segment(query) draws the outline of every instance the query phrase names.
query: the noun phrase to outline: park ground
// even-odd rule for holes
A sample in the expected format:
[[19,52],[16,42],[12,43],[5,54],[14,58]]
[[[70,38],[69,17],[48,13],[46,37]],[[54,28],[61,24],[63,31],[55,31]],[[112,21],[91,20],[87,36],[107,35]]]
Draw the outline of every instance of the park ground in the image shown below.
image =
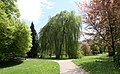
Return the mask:
[[[0,65],[0,74],[60,74],[60,65],[52,60],[52,62],[49,58],[49,60],[45,60],[31,59],[32,60],[28,59],[30,60],[24,60],[20,62],[12,63],[14,62],[1,62]],[[72,63],[73,61],[76,65],[74,66],[79,66],[79,69],[81,69],[81,68],[85,70],[83,71],[87,71],[90,74],[119,74],[120,72],[120,68],[117,67],[112,60],[112,58],[108,57],[107,58],[107,54],[98,54],[100,55],[91,56],[87,56],[83,57],[80,59],[72,59]],[[65,66],[68,64],[63,65]],[[71,67],[69,66],[68,66],[69,68]],[[58,61],[60,61],[59,59]],[[64,59],[63,61],[65,61]],[[66,61],[68,61],[67,59]]]

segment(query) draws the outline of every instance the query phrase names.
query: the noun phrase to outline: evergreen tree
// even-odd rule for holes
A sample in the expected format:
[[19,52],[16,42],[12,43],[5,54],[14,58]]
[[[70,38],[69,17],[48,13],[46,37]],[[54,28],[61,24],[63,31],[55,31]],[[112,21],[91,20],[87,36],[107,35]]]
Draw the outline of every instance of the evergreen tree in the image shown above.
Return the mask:
[[28,55],[28,57],[33,58],[37,57],[38,47],[38,36],[36,30],[35,30],[33,22],[32,22],[30,27],[31,29],[32,35],[31,33],[32,39],[32,45],[31,50],[27,53]]

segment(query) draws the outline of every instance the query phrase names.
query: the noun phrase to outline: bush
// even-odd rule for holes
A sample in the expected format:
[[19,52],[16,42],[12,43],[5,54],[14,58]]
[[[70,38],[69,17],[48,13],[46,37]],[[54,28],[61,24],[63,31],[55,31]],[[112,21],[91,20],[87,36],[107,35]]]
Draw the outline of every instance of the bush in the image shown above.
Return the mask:
[[92,51],[92,54],[95,55],[99,53],[100,51],[99,52],[99,47],[97,45],[93,44],[90,46],[90,47]]
[[81,53],[86,56],[91,54],[91,50],[89,45],[87,44],[81,44]]
[[82,58],[84,56],[80,50],[78,53],[78,59]]

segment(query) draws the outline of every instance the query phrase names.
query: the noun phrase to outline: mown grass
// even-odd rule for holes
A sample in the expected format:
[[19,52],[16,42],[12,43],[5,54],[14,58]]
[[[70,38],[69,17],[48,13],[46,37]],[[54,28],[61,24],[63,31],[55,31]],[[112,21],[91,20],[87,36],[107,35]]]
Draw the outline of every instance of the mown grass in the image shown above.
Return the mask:
[[[11,61],[9,64],[7,63],[3,65],[0,65],[0,74],[59,74],[60,73],[59,69],[60,71],[59,66],[60,65],[56,63],[56,62],[44,60],[24,60],[23,62],[19,63],[13,63],[15,62],[11,63]],[[13,65],[10,65],[11,64]]]
[[112,58],[108,57],[107,58],[107,54],[98,54],[100,55],[92,56],[86,56],[80,59],[77,59],[73,60],[73,62],[87,71],[91,74],[120,74],[120,68],[117,67],[112,60]]

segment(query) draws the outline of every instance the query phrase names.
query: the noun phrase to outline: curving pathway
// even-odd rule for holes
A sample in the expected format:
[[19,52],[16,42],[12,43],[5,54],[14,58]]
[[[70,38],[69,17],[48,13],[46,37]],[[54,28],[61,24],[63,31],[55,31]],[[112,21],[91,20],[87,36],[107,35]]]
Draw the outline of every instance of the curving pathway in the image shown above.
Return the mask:
[[53,60],[56,62],[60,65],[60,74],[87,74],[89,73],[84,70],[80,68],[71,61],[73,60]]

